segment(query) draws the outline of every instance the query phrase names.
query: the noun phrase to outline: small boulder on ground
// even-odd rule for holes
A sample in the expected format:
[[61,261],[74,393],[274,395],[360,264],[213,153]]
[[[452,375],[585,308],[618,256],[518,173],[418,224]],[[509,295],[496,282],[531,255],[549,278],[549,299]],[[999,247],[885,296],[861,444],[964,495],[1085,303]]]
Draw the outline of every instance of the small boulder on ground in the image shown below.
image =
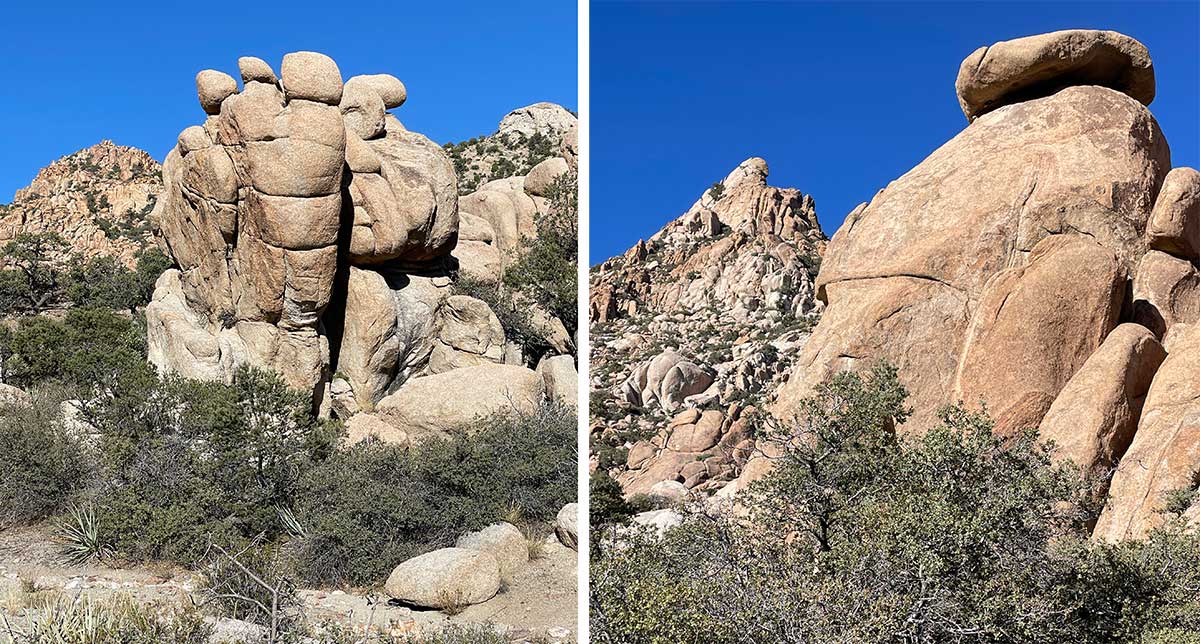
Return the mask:
[[555,525],[555,532],[562,544],[574,550],[578,550],[578,503],[569,503],[564,506],[557,515]]
[[500,564],[493,555],[482,551],[460,548],[444,548],[409,559],[395,568],[385,583],[385,591],[393,599],[416,606],[437,609],[452,608],[481,603],[490,599],[499,592],[501,581]]

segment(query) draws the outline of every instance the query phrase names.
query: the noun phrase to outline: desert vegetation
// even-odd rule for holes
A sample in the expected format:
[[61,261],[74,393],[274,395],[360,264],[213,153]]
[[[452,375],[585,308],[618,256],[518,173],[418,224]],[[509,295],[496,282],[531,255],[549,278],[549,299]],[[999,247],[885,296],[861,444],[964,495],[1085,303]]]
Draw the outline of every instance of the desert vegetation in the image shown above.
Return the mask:
[[1094,481],[1070,464],[1051,460],[1052,447],[1028,432],[1005,438],[995,435],[988,414],[954,406],[943,408],[938,424],[919,434],[897,435],[892,428],[907,417],[906,394],[895,369],[883,364],[864,376],[846,372],[821,385],[813,396],[803,400],[793,421],[772,430],[783,449],[770,472],[736,499],[743,513],[713,512],[696,507],[685,513],[683,523],[660,534],[626,525],[632,511],[613,482],[593,478],[592,637],[604,642],[765,642],[794,641],[927,642],[1195,642],[1200,623],[1200,532],[1186,528],[1176,513],[1144,539],[1111,544],[1088,539],[1099,509]]
[[[202,580],[199,605],[148,606],[128,598],[93,599],[30,586],[22,591],[0,627],[0,642],[15,644],[118,642],[207,642],[216,617],[254,623],[279,642],[308,636],[332,643],[365,641],[363,627],[311,622],[295,592],[300,586],[377,593],[396,565],[419,554],[453,545],[460,535],[502,521],[517,522],[535,551],[563,506],[574,500],[576,475],[575,410],[550,397],[531,409],[504,409],[425,441],[397,444],[370,438],[349,445],[342,421],[315,416],[310,393],[289,388],[275,372],[242,365],[226,383],[159,374],[148,361],[145,311],[157,279],[172,261],[156,249],[143,250],[132,270],[113,257],[74,253],[57,233],[22,233],[0,251],[0,375],[5,386],[0,414],[0,530],[33,525],[49,525],[65,566],[166,567],[193,572]],[[455,287],[459,292],[501,292],[510,306],[495,306],[496,313],[527,314],[517,299],[574,316],[575,185],[557,181],[550,211],[538,219],[540,235],[498,282],[475,289],[465,277]],[[372,642],[507,642],[489,627],[456,626],[422,637],[371,631]],[[506,334],[548,351],[538,329],[524,318],[508,317]]]

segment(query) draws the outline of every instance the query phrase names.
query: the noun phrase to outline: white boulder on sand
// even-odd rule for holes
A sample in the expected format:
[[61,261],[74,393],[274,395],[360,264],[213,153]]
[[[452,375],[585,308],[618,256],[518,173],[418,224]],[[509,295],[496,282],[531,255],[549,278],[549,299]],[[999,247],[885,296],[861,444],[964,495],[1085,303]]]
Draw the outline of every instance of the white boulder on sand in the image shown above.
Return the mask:
[[417,606],[436,609],[462,607],[487,601],[497,594],[501,585],[500,565],[494,556],[482,551],[460,548],[444,548],[406,560],[394,569],[385,584],[385,590],[388,596],[400,601]]

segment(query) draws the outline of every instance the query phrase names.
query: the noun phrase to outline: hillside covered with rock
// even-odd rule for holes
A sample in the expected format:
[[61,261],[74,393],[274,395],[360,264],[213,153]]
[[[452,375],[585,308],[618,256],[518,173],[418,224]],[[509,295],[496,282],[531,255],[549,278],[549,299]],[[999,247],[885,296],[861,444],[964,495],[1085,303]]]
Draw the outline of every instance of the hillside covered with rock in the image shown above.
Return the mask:
[[161,168],[158,162],[143,150],[103,142],[63,157],[42,169],[28,186],[16,192],[13,202],[0,206],[0,245],[6,244],[22,233],[57,233],[67,242],[70,250],[89,258],[108,255],[117,257],[128,267],[134,267],[137,252],[153,243],[148,217],[162,188]]
[[769,186],[767,162],[753,157],[740,164],[703,194],[687,211],[622,255],[607,260],[591,269],[590,311],[591,323],[592,466],[612,473],[630,495],[716,491],[736,477],[752,453],[758,416],[781,385],[822,309],[812,285],[826,241],[817,221],[813,199],[795,189]]
[[557,156],[565,157],[574,164],[577,153],[577,116],[559,105],[546,102],[540,102],[511,111],[500,122],[496,132],[457,143],[448,143],[443,146],[448,153],[458,175],[460,194],[469,194],[490,181],[517,175],[527,175],[542,161]]

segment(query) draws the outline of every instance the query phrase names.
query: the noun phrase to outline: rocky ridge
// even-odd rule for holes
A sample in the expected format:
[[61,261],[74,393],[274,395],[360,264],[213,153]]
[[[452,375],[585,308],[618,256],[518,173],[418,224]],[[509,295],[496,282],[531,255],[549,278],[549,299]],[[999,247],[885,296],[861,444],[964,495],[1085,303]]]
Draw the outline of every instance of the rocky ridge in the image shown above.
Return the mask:
[[811,197],[793,189],[780,189],[767,185],[768,166],[762,158],[751,158],[740,164],[682,214],[649,239],[592,269],[590,305],[592,328],[592,467],[611,472],[629,495],[658,493],[663,482],[681,483],[684,488],[712,492],[737,476],[755,446],[754,420],[782,381],[821,311],[812,283],[825,243]]
[[153,242],[149,216],[162,189],[161,166],[150,155],[139,149],[117,145],[107,140],[56,160],[41,170],[29,186],[17,191],[12,203],[0,206],[0,246],[22,233],[58,232],[69,245],[70,250],[85,257],[107,255],[117,257],[130,268],[134,265],[137,252]]

